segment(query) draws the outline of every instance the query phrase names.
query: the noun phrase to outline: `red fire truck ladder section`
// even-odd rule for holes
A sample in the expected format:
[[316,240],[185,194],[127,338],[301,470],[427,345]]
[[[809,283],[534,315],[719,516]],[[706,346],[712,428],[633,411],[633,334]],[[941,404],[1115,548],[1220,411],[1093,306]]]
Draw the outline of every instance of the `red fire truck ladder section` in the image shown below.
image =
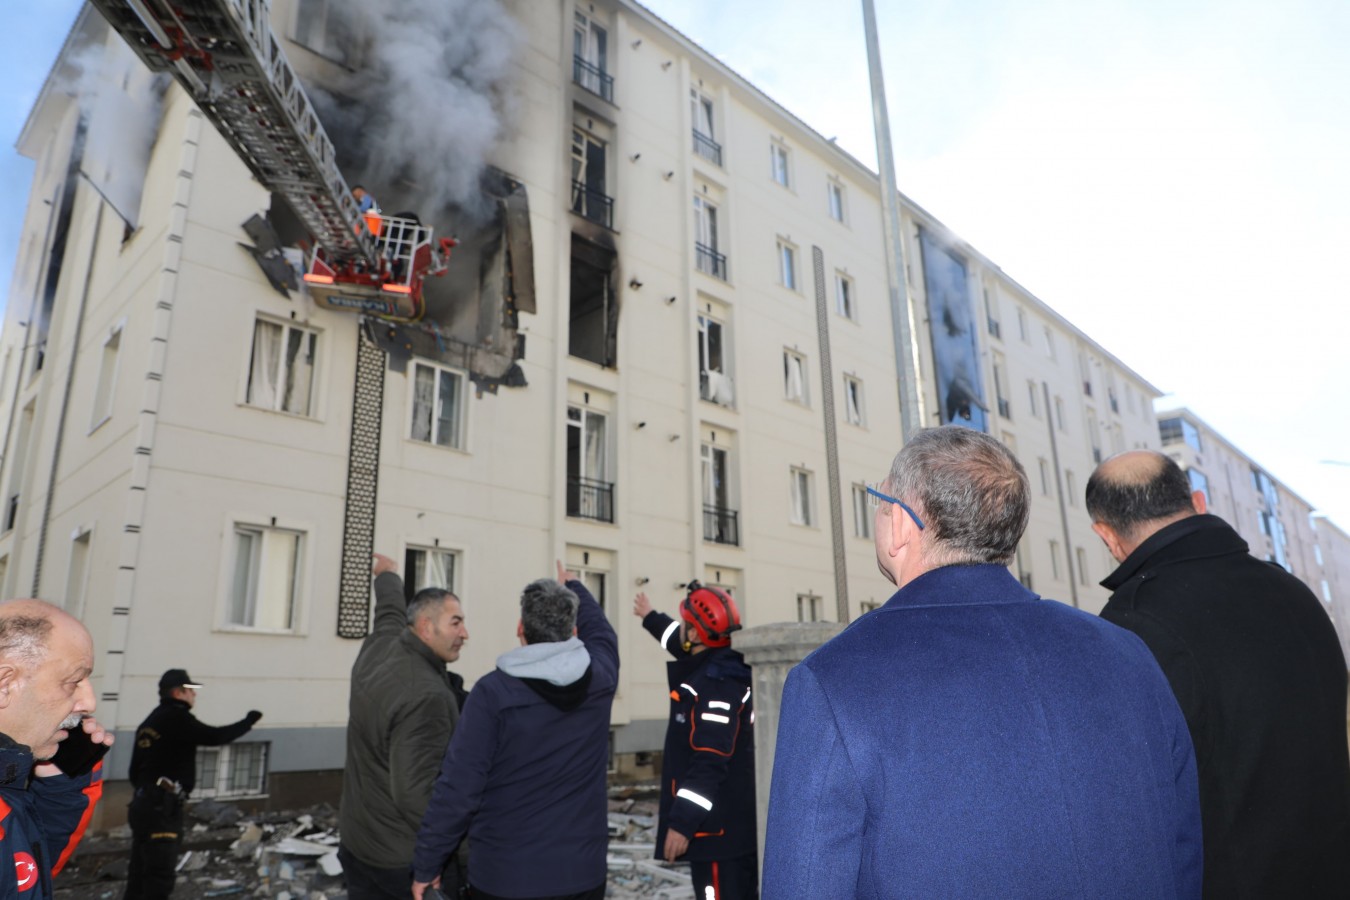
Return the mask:
[[337,165],[334,150],[296,74],[287,61],[269,21],[270,0],[90,0],[152,71],[169,73],[184,88],[263,185],[285,198],[315,239],[304,280],[311,295],[323,307],[406,321],[420,320],[424,312],[423,279],[444,273],[453,238],[434,239],[432,229],[415,221],[361,213]]

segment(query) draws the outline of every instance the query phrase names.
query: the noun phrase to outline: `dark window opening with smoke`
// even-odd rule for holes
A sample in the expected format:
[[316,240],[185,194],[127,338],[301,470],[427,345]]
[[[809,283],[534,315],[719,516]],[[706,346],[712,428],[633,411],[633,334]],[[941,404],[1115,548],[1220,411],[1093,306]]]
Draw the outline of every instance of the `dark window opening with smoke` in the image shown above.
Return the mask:
[[613,289],[615,253],[611,250],[574,235],[572,241],[570,289],[569,354],[605,367],[615,366],[617,345],[616,337],[618,313],[617,302]]

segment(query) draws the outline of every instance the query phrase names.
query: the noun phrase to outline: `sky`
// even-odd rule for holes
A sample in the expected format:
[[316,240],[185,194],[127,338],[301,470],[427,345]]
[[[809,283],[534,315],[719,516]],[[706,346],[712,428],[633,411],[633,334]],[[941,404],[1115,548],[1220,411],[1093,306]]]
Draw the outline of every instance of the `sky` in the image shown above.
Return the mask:
[[[1027,289],[1168,395],[1165,403],[1185,406],[1345,530],[1350,529],[1350,275],[1339,270],[1350,243],[1350,3],[1340,0],[986,0],[875,0],[899,188]],[[874,169],[876,158],[860,4],[791,0],[645,0],[645,5],[826,137]],[[45,0],[10,22],[8,75],[0,84],[0,174],[9,188],[0,201],[0,285],[8,286],[33,169],[12,147],[81,2]]]

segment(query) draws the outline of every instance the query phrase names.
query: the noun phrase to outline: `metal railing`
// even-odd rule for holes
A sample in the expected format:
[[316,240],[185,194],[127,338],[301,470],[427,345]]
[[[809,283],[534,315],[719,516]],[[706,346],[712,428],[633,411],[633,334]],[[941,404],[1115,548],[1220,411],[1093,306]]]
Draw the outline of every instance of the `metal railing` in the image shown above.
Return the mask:
[[739,546],[738,518],[738,511],[708,505],[704,505],[704,539],[715,543]]
[[577,476],[569,476],[567,487],[567,515],[571,517],[586,518],[610,523],[614,522],[613,497],[614,483]]
[[727,263],[726,256],[713,248],[696,242],[696,267],[702,272],[724,281],[727,280]]
[[613,77],[608,74],[601,68],[579,56],[574,56],[574,82],[594,94],[609,102],[613,103]]
[[572,183],[573,204],[572,211],[591,221],[612,230],[613,199],[602,192],[589,187],[583,182],[574,179]]
[[719,167],[722,167],[722,150],[721,145],[708,136],[694,129],[693,134],[693,151]]

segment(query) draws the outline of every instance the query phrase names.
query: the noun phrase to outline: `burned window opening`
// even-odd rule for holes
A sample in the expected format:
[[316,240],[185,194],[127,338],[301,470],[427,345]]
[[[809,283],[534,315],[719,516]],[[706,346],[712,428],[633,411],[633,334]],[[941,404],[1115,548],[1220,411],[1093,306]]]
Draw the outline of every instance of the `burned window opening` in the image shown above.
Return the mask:
[[571,269],[569,292],[569,355],[592,362],[607,368],[613,368],[616,362],[617,340],[618,300],[613,288],[616,254],[613,250],[574,234],[572,238]]
[[46,270],[41,283],[39,304],[35,321],[35,334],[30,340],[34,350],[32,372],[36,373],[43,368],[55,303],[70,232],[70,226],[83,158],[87,133],[87,119],[82,116],[78,123],[65,179],[60,192],[59,204],[52,223]]

